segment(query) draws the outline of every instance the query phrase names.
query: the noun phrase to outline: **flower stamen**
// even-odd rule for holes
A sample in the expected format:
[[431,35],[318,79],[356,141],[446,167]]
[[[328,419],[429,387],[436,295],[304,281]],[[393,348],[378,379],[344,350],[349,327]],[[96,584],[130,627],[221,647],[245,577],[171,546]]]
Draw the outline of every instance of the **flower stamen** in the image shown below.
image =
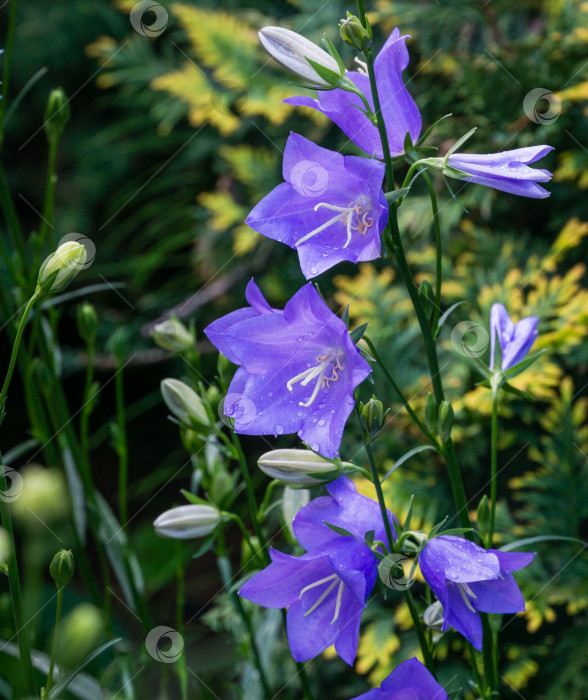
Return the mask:
[[340,222],[346,225],[347,238],[343,248],[347,248],[351,242],[352,238],[352,231],[356,229],[362,236],[367,233],[369,229],[374,223],[374,219],[369,216],[371,209],[371,201],[368,197],[361,196],[357,201],[353,201],[346,207],[338,206],[323,202],[318,203],[314,208],[315,213],[320,207],[339,213],[301,238],[296,241],[294,245],[298,246],[334,224]]
[[[289,391],[293,391],[294,384],[300,382],[301,386],[307,386],[312,380],[316,378],[316,382],[311,395],[309,399],[304,402],[300,401],[299,405],[303,407],[309,407],[315,400],[320,390],[325,388],[329,388],[331,382],[336,382],[339,377],[339,372],[343,371],[344,367],[341,361],[345,354],[341,351],[337,351],[318,356],[317,359],[318,365],[309,368],[305,370],[289,380],[286,385]],[[330,366],[331,368],[331,376],[325,376]]]
[[341,579],[337,593],[334,615],[330,623],[331,625],[335,623],[339,616],[341,606],[343,590],[345,585]]
[[304,617],[306,617],[316,610],[322,603],[327,597],[330,593],[337,585],[337,580],[328,586],[328,587],[321,595],[318,599],[312,606],[309,610],[304,613]]

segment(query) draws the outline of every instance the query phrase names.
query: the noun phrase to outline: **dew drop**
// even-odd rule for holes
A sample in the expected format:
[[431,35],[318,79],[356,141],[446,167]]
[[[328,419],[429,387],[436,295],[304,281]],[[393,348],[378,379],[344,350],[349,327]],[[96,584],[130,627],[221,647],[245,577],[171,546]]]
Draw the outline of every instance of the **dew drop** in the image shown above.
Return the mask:
[[284,430],[284,428],[282,425],[278,424],[274,426],[275,433],[279,435],[283,434]]
[[311,446],[312,449],[316,451],[320,450],[319,449],[319,444],[317,443],[312,443]]
[[324,427],[326,425],[326,421],[322,419],[318,421],[317,425],[320,427]]

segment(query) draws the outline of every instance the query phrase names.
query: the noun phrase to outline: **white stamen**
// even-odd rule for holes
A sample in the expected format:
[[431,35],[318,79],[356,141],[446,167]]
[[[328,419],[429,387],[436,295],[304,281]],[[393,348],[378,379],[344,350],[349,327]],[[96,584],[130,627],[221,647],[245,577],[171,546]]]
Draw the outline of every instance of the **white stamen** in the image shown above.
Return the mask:
[[471,590],[467,584],[462,584],[458,583],[457,585],[460,593],[466,605],[471,612],[476,612],[472,605],[468,596],[468,592],[474,597],[475,597],[471,591]]
[[358,65],[359,67],[358,73],[359,72],[364,75],[368,75],[367,63],[363,61],[357,57],[355,57],[354,60]]
[[329,227],[335,223],[340,220],[341,216],[338,214],[323,224],[301,238],[295,242],[294,246],[297,246]]
[[337,574],[331,574],[331,575],[317,581],[305,587],[300,591],[299,598],[300,599],[304,593],[322,584],[337,578]]
[[341,606],[342,596],[344,588],[345,583],[341,580],[339,584],[339,588],[338,588],[336,601],[335,608],[335,612],[330,624],[334,624],[339,616]]
[[305,612],[304,617],[306,617],[317,609],[330,593],[337,585],[337,581],[335,580],[321,595],[319,598],[308,611]]

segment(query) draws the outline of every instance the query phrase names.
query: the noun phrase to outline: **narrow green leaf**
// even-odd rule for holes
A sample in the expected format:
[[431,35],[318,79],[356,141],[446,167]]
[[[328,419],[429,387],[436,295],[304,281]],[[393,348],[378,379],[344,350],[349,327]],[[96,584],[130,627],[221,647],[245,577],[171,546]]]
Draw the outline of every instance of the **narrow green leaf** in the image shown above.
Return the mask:
[[426,451],[431,450],[436,451],[432,445],[422,445],[412,449],[397,460],[392,467],[380,481],[383,482],[397,469],[403,464],[411,458],[417,454]]
[[328,521],[323,521],[324,524],[330,529],[336,533],[343,536],[349,536],[354,537],[354,535],[345,529],[327,522]]
[[475,127],[469,131],[456,142],[449,150],[446,155],[446,159],[448,157],[457,151],[461,145],[462,145],[473,136],[477,129],[477,127]]
[[410,529],[411,522],[413,510],[414,498],[415,498],[414,494],[411,495],[409,506],[402,531],[403,534],[409,531]]
[[508,552],[521,547],[537,543],[551,541],[567,541],[583,545],[584,549],[588,548],[588,543],[580,539],[566,536],[550,535],[541,535],[517,540],[513,542],[500,547],[500,551]]
[[439,123],[445,119],[452,116],[452,113],[448,113],[440,118],[431,125],[424,133],[417,142],[416,147],[417,147],[424,143]]
[[406,187],[404,188],[399,188],[386,193],[385,194],[386,199],[389,205],[393,203],[400,198],[408,194],[410,190],[410,187]]
[[438,324],[438,330],[442,327],[452,313],[461,305],[467,303],[466,299],[461,301],[454,304],[445,311],[440,318]]
[[516,365],[503,372],[503,376],[508,379],[512,379],[520,374],[524,371],[540,358],[547,350],[544,349],[532,354],[528,356],[522,361]]
[[83,669],[92,661],[109,648],[121,641],[123,638],[116,638],[107,642],[92,652],[74,669],[63,679],[56,683],[52,688],[49,694],[49,698],[57,698],[70,684]]
[[349,332],[350,336],[354,343],[359,342],[363,336],[368,326],[367,322]]

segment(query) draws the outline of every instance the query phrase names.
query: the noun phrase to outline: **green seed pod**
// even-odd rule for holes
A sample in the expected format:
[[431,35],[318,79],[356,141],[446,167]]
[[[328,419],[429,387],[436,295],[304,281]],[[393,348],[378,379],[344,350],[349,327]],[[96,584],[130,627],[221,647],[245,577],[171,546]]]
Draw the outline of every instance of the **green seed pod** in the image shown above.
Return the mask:
[[70,550],[61,549],[54,557],[50,565],[50,574],[54,581],[58,590],[63,589],[72,580],[75,569],[74,556]]
[[359,18],[347,12],[347,18],[340,20],[339,26],[341,38],[346,42],[358,50],[363,51],[371,45],[373,36],[370,26],[366,29],[362,24]]
[[62,88],[58,88],[51,91],[49,95],[44,117],[44,127],[47,138],[49,142],[59,139],[63,132],[70,118],[70,113],[69,102],[66,94]]
[[443,401],[440,406],[439,413],[439,421],[438,419],[439,433],[441,439],[444,444],[450,440],[454,417],[454,412],[451,404],[447,401]]
[[195,344],[195,338],[193,334],[181,321],[173,317],[154,326],[151,335],[154,342],[160,347],[174,353],[182,353],[194,350]]
[[77,327],[80,337],[89,345],[94,343],[97,334],[98,324],[98,318],[93,305],[86,301],[77,307]]
[[437,405],[433,395],[430,391],[427,396],[426,404],[425,409],[425,422],[430,431],[436,432],[437,428]]

